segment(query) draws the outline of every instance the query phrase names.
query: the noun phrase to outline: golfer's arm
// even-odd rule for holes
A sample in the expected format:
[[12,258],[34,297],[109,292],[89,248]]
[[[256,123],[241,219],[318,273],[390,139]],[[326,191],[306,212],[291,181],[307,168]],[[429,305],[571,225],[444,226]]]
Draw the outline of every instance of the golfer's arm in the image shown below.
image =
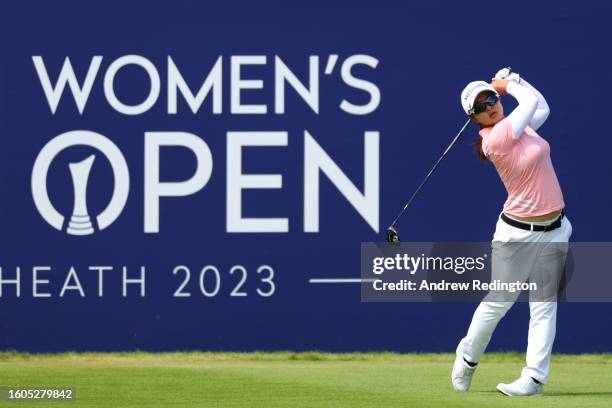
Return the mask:
[[534,87],[525,80],[526,79],[520,78],[520,84],[526,87],[534,93],[538,100],[537,104],[537,108],[529,125],[535,130],[542,126],[547,119],[550,113],[550,109],[543,95]]
[[525,128],[533,118],[538,106],[538,99],[534,93],[528,88],[515,82],[509,82],[506,89],[507,93],[513,96],[517,100],[518,105],[510,115],[508,116],[515,138],[519,139]]

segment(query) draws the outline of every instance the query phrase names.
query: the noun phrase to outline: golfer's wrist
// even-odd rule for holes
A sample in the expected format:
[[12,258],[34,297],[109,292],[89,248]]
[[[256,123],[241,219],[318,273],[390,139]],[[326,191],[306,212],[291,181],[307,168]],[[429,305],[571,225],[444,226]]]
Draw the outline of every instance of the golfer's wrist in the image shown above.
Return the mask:
[[518,83],[513,81],[509,81],[506,87],[506,92],[514,96],[515,96],[514,93],[515,93],[517,89],[516,87],[521,85]]

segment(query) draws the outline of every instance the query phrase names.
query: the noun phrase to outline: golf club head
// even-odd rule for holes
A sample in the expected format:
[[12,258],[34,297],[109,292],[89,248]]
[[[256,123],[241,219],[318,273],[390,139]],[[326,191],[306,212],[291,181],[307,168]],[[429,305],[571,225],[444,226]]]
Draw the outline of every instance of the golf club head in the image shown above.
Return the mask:
[[399,245],[400,243],[400,238],[397,232],[394,227],[390,226],[387,230],[386,237],[388,242],[394,245]]

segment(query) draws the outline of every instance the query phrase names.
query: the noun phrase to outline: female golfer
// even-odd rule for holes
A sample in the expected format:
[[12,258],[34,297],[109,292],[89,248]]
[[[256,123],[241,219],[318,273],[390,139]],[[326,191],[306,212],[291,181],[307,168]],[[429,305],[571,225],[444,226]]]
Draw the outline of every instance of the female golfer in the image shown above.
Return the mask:
[[[461,96],[462,106],[471,119],[480,126],[480,137],[476,140],[477,154],[483,160],[493,163],[507,191],[508,195],[499,218],[493,238],[492,277],[504,275],[506,279],[532,282],[540,263],[544,263],[540,250],[533,251],[540,243],[562,242],[560,261],[557,266],[564,264],[568,241],[572,232],[572,225],[563,213],[564,200],[550,157],[550,145],[535,132],[548,118],[549,108],[543,96],[532,86],[517,74],[505,68],[499,71],[490,84],[483,81],[476,81],[467,85]],[[526,364],[519,379],[509,384],[499,383],[497,390],[508,396],[523,396],[542,395],[543,384],[547,383],[552,348],[555,335],[557,306],[556,296],[546,299],[530,300],[530,316]],[[468,391],[472,377],[498,323],[512,305],[515,299],[490,300],[486,298],[476,310],[466,336],[459,343],[451,376],[453,387],[459,391]],[[518,106],[506,117],[499,97],[507,93],[511,95],[518,101]],[[501,257],[495,254],[505,246],[508,250]]]

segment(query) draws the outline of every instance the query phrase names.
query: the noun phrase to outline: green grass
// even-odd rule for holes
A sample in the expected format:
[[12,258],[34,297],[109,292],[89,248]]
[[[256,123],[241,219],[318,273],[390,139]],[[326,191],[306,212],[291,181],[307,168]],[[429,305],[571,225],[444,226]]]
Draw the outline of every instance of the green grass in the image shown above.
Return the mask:
[[177,407],[409,407],[539,407],[612,407],[612,355],[558,355],[553,357],[551,377],[543,398],[522,399],[505,397],[495,392],[496,383],[512,381],[518,376],[523,365],[523,355],[518,353],[498,353],[485,355],[475,376],[471,392],[459,393],[452,391],[449,377],[454,355],[448,354],[345,353],[337,354],[315,352],[301,353],[284,352],[268,353],[207,353],[195,352],[173,353],[72,353],[40,355],[6,352],[0,354],[0,387],[73,387],[77,390],[75,402],[4,402],[0,406],[17,407],[141,407],[154,408]]

